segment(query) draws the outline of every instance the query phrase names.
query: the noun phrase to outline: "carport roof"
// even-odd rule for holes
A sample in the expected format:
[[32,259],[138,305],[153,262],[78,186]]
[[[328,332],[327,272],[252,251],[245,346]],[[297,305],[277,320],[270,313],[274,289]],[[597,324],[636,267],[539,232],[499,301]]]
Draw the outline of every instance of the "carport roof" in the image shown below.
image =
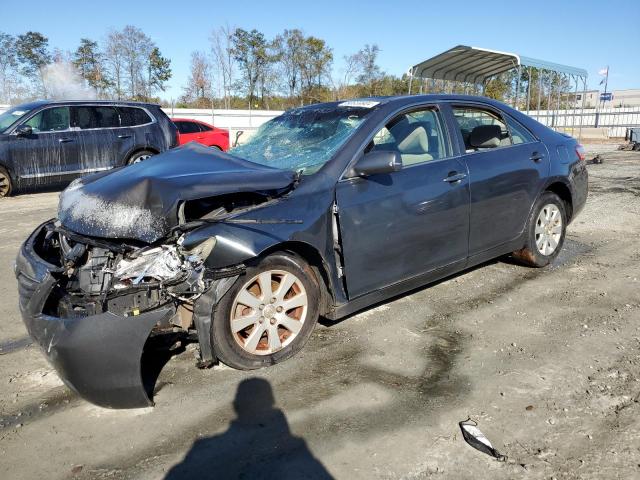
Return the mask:
[[587,78],[587,71],[583,69],[554,63],[523,56],[517,54],[461,45],[450,49],[416,65],[411,69],[412,75],[421,78],[426,78],[476,83],[480,83],[493,76],[520,66],[537,68]]

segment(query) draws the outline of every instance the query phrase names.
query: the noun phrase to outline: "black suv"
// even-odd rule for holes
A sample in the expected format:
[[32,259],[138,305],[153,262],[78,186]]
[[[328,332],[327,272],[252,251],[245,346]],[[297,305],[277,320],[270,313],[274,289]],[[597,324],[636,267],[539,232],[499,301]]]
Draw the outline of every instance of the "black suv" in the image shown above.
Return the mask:
[[9,195],[15,190],[64,184],[84,174],[106,170],[140,161],[178,145],[177,129],[158,105],[145,103],[102,101],[39,101],[13,107],[0,115],[0,197]]

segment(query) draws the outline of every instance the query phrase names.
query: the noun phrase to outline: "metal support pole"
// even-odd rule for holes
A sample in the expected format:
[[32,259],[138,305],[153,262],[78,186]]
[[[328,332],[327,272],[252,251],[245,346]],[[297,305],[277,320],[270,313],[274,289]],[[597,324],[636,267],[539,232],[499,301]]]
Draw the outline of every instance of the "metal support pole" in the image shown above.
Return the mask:
[[531,68],[530,66],[528,70],[527,89],[527,106],[526,104],[527,110],[527,116],[530,112],[530,96],[531,72]]
[[[574,100],[573,111],[572,122],[571,133],[572,137],[574,135],[575,123],[576,118],[577,102],[578,82],[578,78],[576,75],[575,80]],[[573,75],[570,77],[573,78]]]
[[556,128],[559,129],[560,125],[559,126],[560,114],[560,101],[562,86],[562,80],[560,75],[558,75],[558,83],[557,88],[558,86],[557,105],[557,113],[556,117],[557,121],[557,125]]
[[516,83],[516,89],[514,101],[514,108],[518,110],[518,104],[520,87],[521,71],[521,65],[518,65]]
[[413,78],[414,69],[412,68],[410,71],[409,85],[408,88],[408,95],[411,95],[412,84]]
[[586,97],[587,90],[586,77],[582,77],[583,83],[583,94],[582,99],[581,114],[579,127],[579,131],[578,138],[580,142],[581,140],[582,126],[584,118],[584,113]]
[[552,73],[553,72],[549,71],[549,82],[547,98],[547,106],[546,104],[547,113],[551,112],[553,115],[553,110],[551,102],[552,93],[553,85],[553,80]]
[[540,113],[541,107],[541,102],[542,82],[542,76],[543,70],[538,69],[538,94],[537,111],[536,120],[540,121],[539,120]]

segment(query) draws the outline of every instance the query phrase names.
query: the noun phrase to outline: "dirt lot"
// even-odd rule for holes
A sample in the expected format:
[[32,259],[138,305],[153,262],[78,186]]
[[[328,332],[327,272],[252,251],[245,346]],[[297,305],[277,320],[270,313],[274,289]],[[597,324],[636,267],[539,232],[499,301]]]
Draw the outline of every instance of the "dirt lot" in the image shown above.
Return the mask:
[[[591,191],[586,209],[570,227],[564,251],[551,269],[533,270],[507,262],[494,262],[360,313],[334,325],[319,326],[301,355],[281,365],[251,374],[220,367],[204,371],[195,369],[192,351],[172,358],[160,375],[155,408],[125,411],[104,410],[82,401],[64,387],[35,346],[30,345],[18,315],[16,285],[11,268],[19,243],[38,223],[54,215],[57,193],[25,195],[0,201],[0,395],[0,478],[189,478],[199,472],[200,478],[261,477],[412,478],[640,478],[640,288],[640,152],[605,152],[602,165],[590,165]],[[470,416],[508,460],[503,464],[467,446],[461,436],[457,422]]]

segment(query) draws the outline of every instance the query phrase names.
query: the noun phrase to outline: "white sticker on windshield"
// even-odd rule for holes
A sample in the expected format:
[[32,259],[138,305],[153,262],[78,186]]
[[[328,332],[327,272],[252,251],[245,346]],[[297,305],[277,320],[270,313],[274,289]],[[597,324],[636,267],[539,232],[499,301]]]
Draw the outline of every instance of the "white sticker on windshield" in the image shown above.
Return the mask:
[[340,103],[338,106],[341,107],[353,107],[368,108],[372,108],[379,104],[381,102],[376,101],[360,100],[351,100],[353,101],[348,101]]
[[11,115],[16,116],[20,116],[26,113],[26,111],[17,110],[12,112],[11,111]]

